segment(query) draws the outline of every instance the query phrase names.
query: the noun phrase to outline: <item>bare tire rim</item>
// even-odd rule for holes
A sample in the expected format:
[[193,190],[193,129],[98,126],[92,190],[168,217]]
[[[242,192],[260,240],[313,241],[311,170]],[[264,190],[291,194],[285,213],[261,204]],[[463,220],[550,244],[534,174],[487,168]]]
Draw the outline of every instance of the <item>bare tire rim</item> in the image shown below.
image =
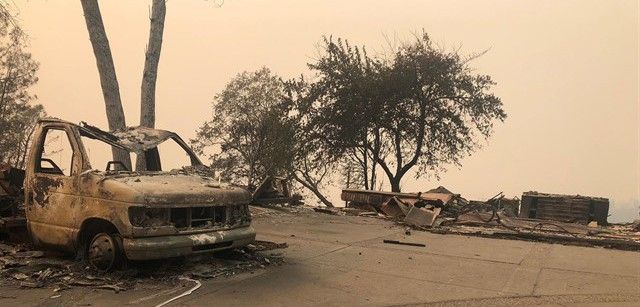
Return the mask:
[[97,269],[101,270],[106,271],[112,268],[115,262],[116,258],[116,245],[112,237],[106,233],[102,233],[95,236],[91,242],[88,249],[88,259],[90,264]]

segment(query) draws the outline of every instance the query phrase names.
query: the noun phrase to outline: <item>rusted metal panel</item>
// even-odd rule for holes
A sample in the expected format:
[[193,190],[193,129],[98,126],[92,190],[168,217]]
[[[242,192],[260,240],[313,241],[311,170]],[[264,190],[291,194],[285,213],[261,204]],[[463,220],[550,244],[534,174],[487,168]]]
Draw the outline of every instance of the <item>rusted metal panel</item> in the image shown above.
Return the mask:
[[601,225],[606,225],[609,206],[609,200],[605,198],[576,195],[569,195],[553,194],[533,192],[525,192],[522,196],[521,207],[519,216],[525,218],[534,218],[567,222],[574,222],[587,223],[591,221],[596,221]]
[[411,207],[404,220],[404,222],[411,225],[420,226],[432,226],[434,222],[436,217],[440,214],[441,208],[433,208],[429,209],[425,208],[420,208],[413,206],[415,207]]

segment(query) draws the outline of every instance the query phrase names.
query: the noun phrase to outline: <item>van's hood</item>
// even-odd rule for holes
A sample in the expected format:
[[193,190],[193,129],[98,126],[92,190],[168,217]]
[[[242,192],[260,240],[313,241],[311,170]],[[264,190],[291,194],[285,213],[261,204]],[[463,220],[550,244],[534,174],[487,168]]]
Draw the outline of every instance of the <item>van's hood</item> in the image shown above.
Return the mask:
[[250,203],[252,198],[250,193],[246,189],[217,181],[207,177],[191,174],[157,173],[145,175],[136,174],[126,175],[119,174],[114,176],[104,175],[97,175],[98,196],[118,201],[151,205],[209,205],[243,203]]

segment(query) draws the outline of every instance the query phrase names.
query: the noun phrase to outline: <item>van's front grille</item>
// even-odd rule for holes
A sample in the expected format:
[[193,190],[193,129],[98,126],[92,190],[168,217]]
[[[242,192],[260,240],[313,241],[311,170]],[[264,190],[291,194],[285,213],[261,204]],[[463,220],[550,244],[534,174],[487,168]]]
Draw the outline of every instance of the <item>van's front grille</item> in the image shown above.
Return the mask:
[[225,228],[249,224],[251,220],[250,214],[248,209],[248,205],[225,205],[223,206],[193,207],[187,208],[172,208],[170,214],[170,220],[176,228],[183,229],[220,228]]

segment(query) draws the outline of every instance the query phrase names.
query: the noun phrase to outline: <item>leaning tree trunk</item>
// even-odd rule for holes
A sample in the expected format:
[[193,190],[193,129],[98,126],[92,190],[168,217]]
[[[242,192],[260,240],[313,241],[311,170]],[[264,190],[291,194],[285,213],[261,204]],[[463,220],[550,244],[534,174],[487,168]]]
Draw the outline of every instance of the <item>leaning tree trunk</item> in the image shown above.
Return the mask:
[[[118,82],[116,76],[113,60],[97,0],[80,0],[81,2],[88,31],[94,54],[96,59],[102,91],[104,97],[109,128],[111,131],[125,128],[126,124],[124,112],[122,106]],[[121,162],[131,170],[131,162],[129,154],[127,151],[112,147],[113,159]]]
[[[158,67],[161,51],[166,10],[166,5],[165,0],[153,0],[150,19],[150,30],[149,39],[145,56],[145,62],[141,87],[141,102],[140,125],[146,127],[155,128],[155,96]],[[139,154],[136,164],[136,170],[146,170],[146,159],[145,154]],[[158,154],[155,150],[146,154]]]
[[301,179],[295,172],[292,175],[293,179],[297,181],[306,188],[310,191],[327,207],[335,207],[320,191],[317,186],[313,183],[309,181],[305,181],[302,177]]

